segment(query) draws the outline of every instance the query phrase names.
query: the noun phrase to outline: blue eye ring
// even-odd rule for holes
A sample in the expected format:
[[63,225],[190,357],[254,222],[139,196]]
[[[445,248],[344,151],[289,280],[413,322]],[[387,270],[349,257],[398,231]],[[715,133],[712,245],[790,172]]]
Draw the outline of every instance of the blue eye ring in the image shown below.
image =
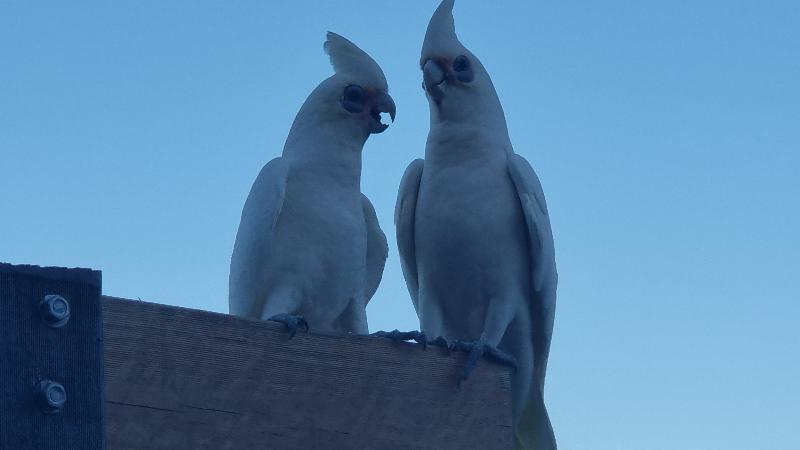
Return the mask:
[[472,68],[470,60],[464,55],[460,55],[454,59],[452,66],[458,80],[462,82],[467,83],[473,81],[474,77],[474,72]]
[[359,113],[363,112],[364,108],[365,97],[363,88],[357,85],[348,85],[343,91],[341,99],[341,104],[344,109],[352,113]]

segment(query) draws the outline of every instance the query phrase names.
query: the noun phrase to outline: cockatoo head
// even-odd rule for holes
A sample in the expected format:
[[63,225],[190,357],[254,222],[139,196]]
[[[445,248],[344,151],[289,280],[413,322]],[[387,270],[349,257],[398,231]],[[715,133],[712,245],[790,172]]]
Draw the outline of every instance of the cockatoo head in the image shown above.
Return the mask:
[[[322,82],[312,93],[301,110],[297,119],[317,121],[321,123],[335,123],[359,134],[363,133],[363,137],[385,131],[389,125],[382,122],[381,113],[388,113],[393,122],[396,112],[394,101],[388,93],[388,84],[381,68],[370,56],[347,39],[333,32],[328,32],[323,48],[330,58],[335,74]],[[306,117],[311,113],[316,117]]]
[[431,117],[433,121],[466,121],[476,117],[482,117],[487,113],[494,114],[498,108],[502,116],[502,110],[490,77],[479,59],[463,46],[457,37],[452,12],[455,0],[443,0],[434,13],[429,23],[422,48],[420,64],[423,74],[423,87],[431,105]]

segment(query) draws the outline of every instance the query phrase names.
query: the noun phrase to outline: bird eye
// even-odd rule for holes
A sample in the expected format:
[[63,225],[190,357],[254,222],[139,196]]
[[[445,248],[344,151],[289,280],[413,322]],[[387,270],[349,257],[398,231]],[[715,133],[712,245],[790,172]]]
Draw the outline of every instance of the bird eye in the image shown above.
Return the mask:
[[474,73],[471,66],[470,60],[464,55],[460,55],[454,59],[453,64],[453,69],[456,73],[456,77],[459,81],[467,83],[472,81],[474,78]]
[[461,55],[454,59],[453,65],[453,69],[458,72],[464,71],[470,69],[470,61],[465,55]]
[[346,110],[352,113],[361,113],[364,109],[364,95],[363,90],[360,86],[354,85],[349,85],[344,89],[341,101],[342,107]]

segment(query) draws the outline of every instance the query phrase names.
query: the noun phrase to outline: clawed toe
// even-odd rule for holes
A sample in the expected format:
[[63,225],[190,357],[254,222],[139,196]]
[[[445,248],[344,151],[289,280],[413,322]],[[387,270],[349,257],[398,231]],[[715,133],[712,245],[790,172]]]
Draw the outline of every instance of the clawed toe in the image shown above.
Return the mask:
[[428,342],[428,345],[439,347],[446,349],[449,351],[450,349],[450,345],[447,341],[443,336],[439,336],[433,340]]
[[496,362],[509,365],[516,370],[517,364],[516,360],[513,356],[508,354],[489,344],[484,340],[480,340],[472,342],[467,342],[456,340],[449,345],[450,350],[467,352],[468,356],[467,361],[458,376],[457,380],[457,384],[460,388],[461,383],[467,380],[469,376],[476,366],[482,355],[484,355]]
[[408,341],[412,340],[418,343],[423,345],[423,349],[425,349],[427,345],[427,340],[425,334],[419,331],[414,331],[402,332],[396,329],[392,331],[379,331],[372,334],[374,336],[386,338],[391,339],[397,341]]
[[298,328],[303,328],[307,333],[309,328],[307,321],[303,317],[295,315],[284,313],[280,313],[282,314],[277,314],[267,319],[267,320],[282,323],[286,326],[290,333],[289,339],[292,339],[295,335]]
[[510,366],[515,370],[517,369],[517,362],[515,357],[513,356],[498,349],[498,348],[488,345],[486,345],[484,349],[485,353],[488,357],[496,362]]

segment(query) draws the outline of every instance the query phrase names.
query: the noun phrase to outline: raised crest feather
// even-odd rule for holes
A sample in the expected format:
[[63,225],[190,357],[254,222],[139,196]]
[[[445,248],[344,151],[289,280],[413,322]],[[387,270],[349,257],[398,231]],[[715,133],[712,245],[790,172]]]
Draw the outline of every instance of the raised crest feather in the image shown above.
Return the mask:
[[455,29],[453,14],[454,0],[443,0],[437,8],[430,20],[426,33],[422,49],[422,63],[429,58],[437,54],[448,54],[461,52],[463,47],[457,37]]
[[335,33],[328,31],[327,38],[323,46],[325,52],[329,55],[331,63],[336,73],[346,75],[354,78],[354,80],[365,85],[381,89],[385,91],[388,90],[388,84],[381,68],[369,55],[347,39]]

